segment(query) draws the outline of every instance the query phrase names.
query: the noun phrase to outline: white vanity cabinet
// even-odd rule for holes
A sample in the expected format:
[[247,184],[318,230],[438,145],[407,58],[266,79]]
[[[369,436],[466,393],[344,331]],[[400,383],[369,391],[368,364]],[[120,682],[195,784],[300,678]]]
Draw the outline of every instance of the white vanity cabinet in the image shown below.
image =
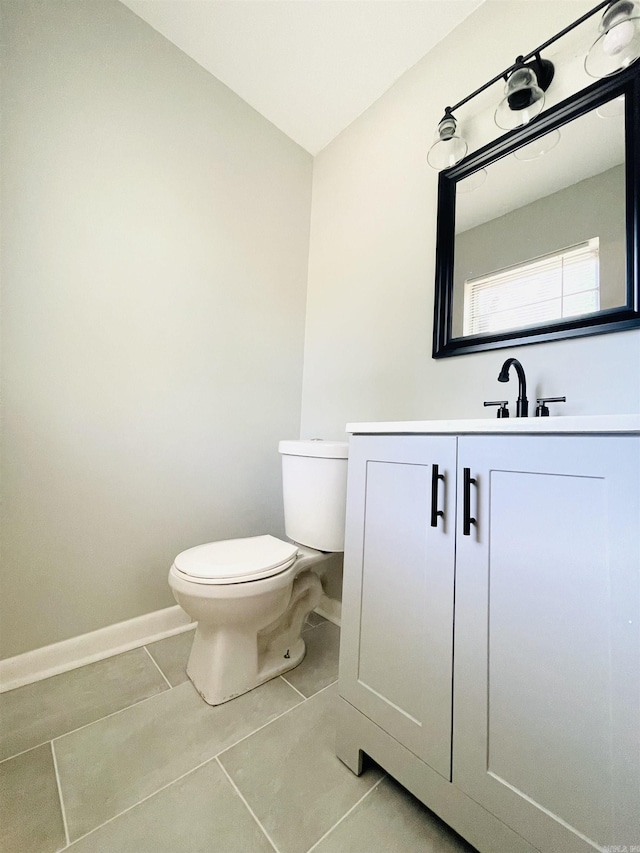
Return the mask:
[[350,450],[340,672],[338,755],[357,773],[364,751],[484,853],[528,851],[583,853],[614,846],[640,849],[640,435],[632,430],[606,434],[553,434],[564,418],[529,433],[454,433],[405,434],[353,435]]
[[[345,547],[350,567],[344,572],[342,636],[340,670],[342,696],[449,781],[451,777],[453,618],[455,532],[454,475],[456,460],[456,438],[424,436],[389,438],[365,435],[351,442],[349,463],[348,528]],[[437,503],[436,527],[431,526],[432,496],[435,484]]]

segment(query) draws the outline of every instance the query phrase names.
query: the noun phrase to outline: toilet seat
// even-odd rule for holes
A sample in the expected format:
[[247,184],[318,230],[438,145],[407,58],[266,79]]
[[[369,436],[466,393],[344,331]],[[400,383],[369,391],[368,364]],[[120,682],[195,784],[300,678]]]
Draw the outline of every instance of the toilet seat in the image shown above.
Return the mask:
[[235,584],[267,578],[280,573],[290,567],[294,562],[298,554],[298,546],[269,535],[262,535],[248,538],[225,540],[203,544],[189,549],[179,554],[174,561],[174,567],[180,576],[191,582],[201,584]]

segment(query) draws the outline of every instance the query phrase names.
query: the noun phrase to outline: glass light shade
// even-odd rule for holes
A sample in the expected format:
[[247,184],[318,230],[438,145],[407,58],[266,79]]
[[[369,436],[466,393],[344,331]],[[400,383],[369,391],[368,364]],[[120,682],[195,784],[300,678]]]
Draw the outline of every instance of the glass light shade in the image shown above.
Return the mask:
[[483,167],[457,183],[456,190],[459,193],[469,193],[474,191],[484,184],[487,177],[487,172]]
[[495,122],[498,127],[509,130],[523,126],[529,122],[542,111],[545,100],[544,91],[539,87],[535,73],[531,68],[523,67],[515,70],[508,79],[504,98],[500,103],[495,113]]
[[538,138],[516,150],[514,153],[515,158],[522,161],[528,161],[536,159],[551,151],[559,142],[561,137],[559,130],[556,129]]
[[601,118],[607,119],[614,118],[624,115],[625,109],[625,96],[623,95],[602,104],[596,110],[596,114]]
[[439,171],[453,166],[463,159],[467,151],[467,143],[461,136],[457,135],[457,124],[454,116],[445,116],[439,124],[436,138],[427,155],[427,162],[433,168]]
[[640,55],[640,10],[637,4],[628,0],[619,0],[608,8],[604,14],[600,26],[601,33],[590,49],[585,60],[585,70],[591,77],[602,78],[616,73],[631,65]]

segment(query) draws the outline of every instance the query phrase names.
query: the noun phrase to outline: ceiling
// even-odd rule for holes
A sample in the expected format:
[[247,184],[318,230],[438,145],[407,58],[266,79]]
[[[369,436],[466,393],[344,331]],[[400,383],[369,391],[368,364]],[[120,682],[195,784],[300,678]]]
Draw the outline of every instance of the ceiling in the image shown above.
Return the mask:
[[485,0],[121,0],[130,9],[227,86],[314,156],[386,91],[400,77]]

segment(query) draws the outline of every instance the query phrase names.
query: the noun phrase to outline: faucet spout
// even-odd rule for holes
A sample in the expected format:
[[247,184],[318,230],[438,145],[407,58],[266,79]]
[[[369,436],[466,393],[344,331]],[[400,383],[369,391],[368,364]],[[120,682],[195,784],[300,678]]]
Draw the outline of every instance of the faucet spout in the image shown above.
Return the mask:
[[526,379],[524,370],[520,362],[515,358],[509,358],[505,360],[498,377],[499,382],[509,382],[509,371],[512,365],[517,373],[519,386],[517,403],[516,404],[516,417],[528,417],[528,400],[526,396]]

